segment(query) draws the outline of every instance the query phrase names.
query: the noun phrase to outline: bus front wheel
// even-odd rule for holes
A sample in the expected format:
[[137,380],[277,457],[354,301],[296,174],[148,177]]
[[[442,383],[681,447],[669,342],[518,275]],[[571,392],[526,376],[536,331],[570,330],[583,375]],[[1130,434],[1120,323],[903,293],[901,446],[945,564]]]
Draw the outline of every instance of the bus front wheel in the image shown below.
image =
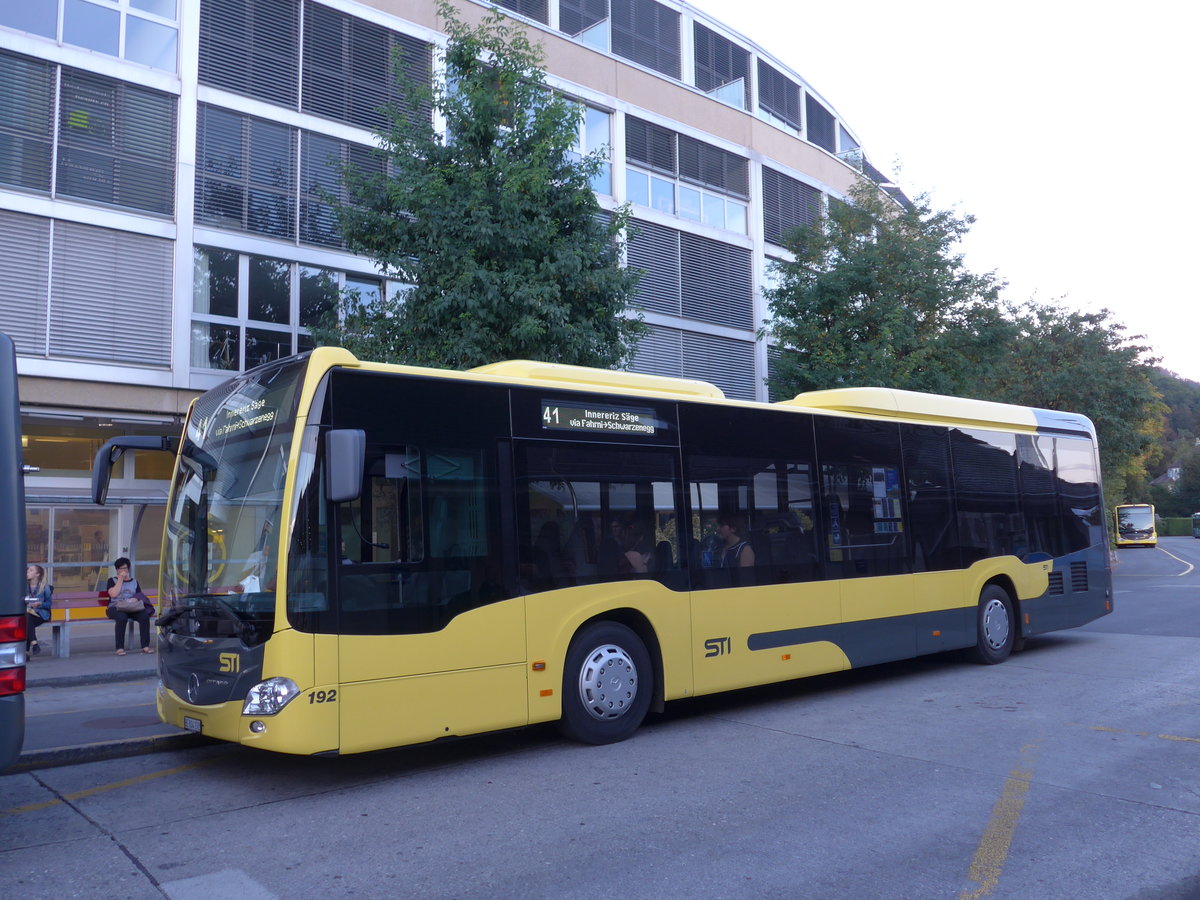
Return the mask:
[[981,593],[977,614],[977,644],[970,652],[972,659],[978,663],[992,665],[1005,661],[1014,649],[1017,624],[1012,599],[1002,587],[992,584],[985,587]]
[[653,693],[653,671],[649,654],[642,640],[629,627],[613,622],[597,622],[583,628],[572,641],[566,657],[563,679],[563,706],[560,729],[567,737],[583,743],[596,744],[614,743],[628,738],[639,726],[647,713]]

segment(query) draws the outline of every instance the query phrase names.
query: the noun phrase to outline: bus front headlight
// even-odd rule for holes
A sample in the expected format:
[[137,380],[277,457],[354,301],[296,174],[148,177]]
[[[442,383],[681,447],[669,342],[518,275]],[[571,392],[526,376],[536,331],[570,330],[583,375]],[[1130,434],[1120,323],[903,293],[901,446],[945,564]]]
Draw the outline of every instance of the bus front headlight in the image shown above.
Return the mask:
[[243,716],[272,716],[277,714],[293,699],[300,694],[300,690],[293,680],[283,677],[273,677],[254,686],[247,693],[242,712]]

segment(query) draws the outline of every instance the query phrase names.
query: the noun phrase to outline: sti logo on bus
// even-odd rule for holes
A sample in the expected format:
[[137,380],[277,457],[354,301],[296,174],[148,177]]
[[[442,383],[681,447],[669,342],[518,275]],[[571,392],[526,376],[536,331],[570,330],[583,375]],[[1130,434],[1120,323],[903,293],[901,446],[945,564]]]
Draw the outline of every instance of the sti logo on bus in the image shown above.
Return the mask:
[[707,639],[704,645],[706,651],[705,658],[710,658],[722,655],[730,654],[732,650],[730,637]]
[[240,656],[235,653],[221,653],[219,656],[219,671],[225,673],[235,673],[240,671]]

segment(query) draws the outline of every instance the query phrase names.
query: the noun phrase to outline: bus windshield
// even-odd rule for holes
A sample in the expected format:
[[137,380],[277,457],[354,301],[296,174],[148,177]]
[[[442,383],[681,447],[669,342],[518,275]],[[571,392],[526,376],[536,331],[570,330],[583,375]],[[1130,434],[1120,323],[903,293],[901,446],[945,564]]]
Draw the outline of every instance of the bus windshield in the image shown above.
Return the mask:
[[[251,371],[200,397],[193,407],[177,460],[166,527],[162,580],[164,613],[158,624],[166,628],[185,614],[201,613],[209,636],[237,636],[250,645],[267,639],[273,622],[277,538],[298,393],[307,359],[293,360]],[[200,633],[193,623],[188,632]]]
[[1118,522],[1118,532],[1122,535],[1127,535],[1133,533],[1151,531],[1154,526],[1154,512],[1152,507],[1147,505],[1119,507],[1117,512]]

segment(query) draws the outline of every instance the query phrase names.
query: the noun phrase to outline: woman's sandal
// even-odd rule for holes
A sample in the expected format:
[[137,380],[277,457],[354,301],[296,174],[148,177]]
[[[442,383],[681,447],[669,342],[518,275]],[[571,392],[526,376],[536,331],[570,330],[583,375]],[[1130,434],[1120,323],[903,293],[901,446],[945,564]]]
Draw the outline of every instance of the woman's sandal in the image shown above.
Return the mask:
[[146,654],[150,654],[154,652],[152,648],[148,647],[143,647],[140,651]]
[[126,651],[123,649],[119,649],[115,651],[117,656],[122,656],[126,655]]

